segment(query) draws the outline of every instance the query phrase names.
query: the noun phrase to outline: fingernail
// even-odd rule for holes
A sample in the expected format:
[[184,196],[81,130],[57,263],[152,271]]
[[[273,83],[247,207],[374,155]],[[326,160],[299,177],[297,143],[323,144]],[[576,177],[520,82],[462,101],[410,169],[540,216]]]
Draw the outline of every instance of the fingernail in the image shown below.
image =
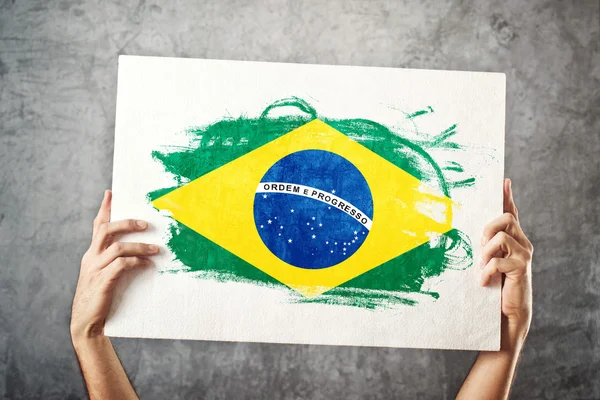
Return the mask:
[[151,252],[157,252],[159,251],[159,247],[156,245],[149,245],[148,247]]
[[137,220],[136,223],[136,225],[140,228],[146,228],[147,226],[147,222],[141,220]]

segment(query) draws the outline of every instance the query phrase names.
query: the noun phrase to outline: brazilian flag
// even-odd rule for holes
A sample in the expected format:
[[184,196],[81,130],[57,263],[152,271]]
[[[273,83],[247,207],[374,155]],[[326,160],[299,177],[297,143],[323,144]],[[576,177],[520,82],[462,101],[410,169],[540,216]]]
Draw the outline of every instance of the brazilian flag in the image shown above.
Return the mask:
[[[459,247],[469,253],[470,249],[464,237],[452,227],[453,204],[441,170],[422,148],[396,135],[383,126],[367,120],[331,120],[320,118],[309,104],[293,97],[272,105],[257,119],[240,118],[220,121],[207,127],[189,130],[193,140],[189,148],[154,152],[154,157],[182,181],[178,187],[158,191],[150,195],[155,208],[168,212],[174,221],[169,247],[190,271],[212,272],[218,279],[247,281],[288,287],[298,294],[297,300],[372,306],[384,299],[411,303],[402,293],[419,292],[424,279],[438,274],[457,260],[451,253]],[[307,112],[308,116],[269,117],[271,109],[291,105]]]

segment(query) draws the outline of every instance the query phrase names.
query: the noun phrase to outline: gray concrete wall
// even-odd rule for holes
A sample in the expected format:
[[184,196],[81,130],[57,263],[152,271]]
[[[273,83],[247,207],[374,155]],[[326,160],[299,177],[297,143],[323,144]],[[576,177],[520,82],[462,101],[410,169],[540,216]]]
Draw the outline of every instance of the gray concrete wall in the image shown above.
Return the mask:
[[[514,388],[514,398],[599,399],[600,395],[600,343],[598,329],[600,314],[600,61],[599,2],[581,0],[345,1],[341,0],[197,1],[92,1],[76,0],[46,1],[0,0],[0,396],[7,398],[77,399],[86,396],[68,336],[70,305],[75,286],[80,257],[88,245],[92,222],[104,189],[111,186],[116,87],[117,55],[126,54],[506,72],[508,85],[506,172],[513,179],[524,228],[536,246],[534,265],[535,315]],[[453,398],[476,355],[470,352],[142,340],[115,340],[116,348],[142,399],[224,398],[329,399]]]

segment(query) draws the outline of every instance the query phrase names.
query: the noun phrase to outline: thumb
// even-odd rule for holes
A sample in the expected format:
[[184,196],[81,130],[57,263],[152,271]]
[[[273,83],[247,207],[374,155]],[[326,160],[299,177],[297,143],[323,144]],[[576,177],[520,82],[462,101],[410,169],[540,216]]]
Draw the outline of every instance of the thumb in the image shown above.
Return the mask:
[[96,217],[93,224],[93,237],[95,236],[99,228],[102,223],[110,222],[111,209],[112,195],[112,190],[105,190],[103,200],[101,204],[100,208]]
[[518,222],[518,211],[516,206],[514,202],[513,196],[512,187],[511,188],[512,183],[511,179],[505,177],[504,182],[504,199],[503,204],[504,212],[512,214]]

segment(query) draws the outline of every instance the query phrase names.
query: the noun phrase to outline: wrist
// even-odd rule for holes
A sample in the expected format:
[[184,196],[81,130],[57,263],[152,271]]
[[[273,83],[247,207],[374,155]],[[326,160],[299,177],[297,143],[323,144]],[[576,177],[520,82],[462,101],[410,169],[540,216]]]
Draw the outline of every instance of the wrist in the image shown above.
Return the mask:
[[528,334],[531,323],[531,316],[529,313],[525,315],[512,316],[507,317],[507,328],[511,333],[511,334],[524,340]]
[[109,337],[102,335],[92,336],[76,335],[72,335],[72,343],[76,353],[92,351],[103,347],[108,343],[110,343]]
[[72,323],[70,327],[71,338],[74,345],[78,344],[89,343],[93,343],[104,340],[105,336],[103,331],[103,327],[99,327],[93,324],[89,325],[80,325]]
[[511,353],[519,354],[525,342],[529,330],[531,318],[526,318],[504,317],[503,319],[502,327],[501,350]]

